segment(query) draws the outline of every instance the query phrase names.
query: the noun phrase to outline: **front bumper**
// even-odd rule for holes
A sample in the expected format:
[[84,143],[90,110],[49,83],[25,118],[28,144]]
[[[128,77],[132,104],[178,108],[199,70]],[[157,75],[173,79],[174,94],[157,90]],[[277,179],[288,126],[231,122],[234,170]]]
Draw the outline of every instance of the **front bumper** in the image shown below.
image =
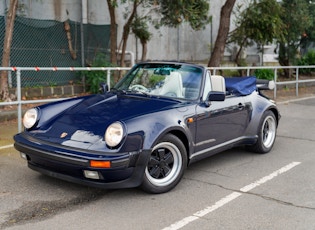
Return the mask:
[[[136,187],[141,184],[150,153],[150,150],[145,150],[120,153],[101,153],[84,151],[73,148],[61,146],[50,145],[46,142],[44,143],[39,140],[32,139],[26,134],[21,133],[14,136],[15,143],[14,147],[24,155],[28,162],[28,167],[34,170],[47,175],[67,181],[84,185],[109,189]],[[111,161],[111,168],[97,168],[89,166],[91,160]],[[98,174],[98,179],[87,178],[84,172],[86,171],[93,172]]]

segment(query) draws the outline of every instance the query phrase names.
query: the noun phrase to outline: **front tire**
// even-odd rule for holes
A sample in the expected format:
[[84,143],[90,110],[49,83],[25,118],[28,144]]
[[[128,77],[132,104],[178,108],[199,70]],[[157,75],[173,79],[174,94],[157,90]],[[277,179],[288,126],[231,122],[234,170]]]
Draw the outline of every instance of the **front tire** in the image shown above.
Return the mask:
[[273,112],[269,110],[265,111],[261,119],[258,130],[258,138],[257,142],[253,145],[249,146],[249,150],[255,152],[265,154],[263,153],[268,153],[272,148],[274,144],[276,138],[277,126],[277,121],[275,116]]
[[168,134],[160,140],[158,144],[153,147],[148,164],[145,170],[144,177],[141,187],[144,191],[151,193],[163,193],[167,192],[175,187],[180,181],[187,166],[187,156],[186,149],[180,139],[175,136],[171,134]]

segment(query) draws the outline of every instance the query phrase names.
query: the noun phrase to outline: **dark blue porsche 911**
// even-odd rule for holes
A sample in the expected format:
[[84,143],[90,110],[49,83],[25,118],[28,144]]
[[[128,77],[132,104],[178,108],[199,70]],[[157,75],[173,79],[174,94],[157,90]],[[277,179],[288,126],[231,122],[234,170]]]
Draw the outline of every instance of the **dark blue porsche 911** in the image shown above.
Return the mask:
[[135,65],[120,82],[108,91],[106,90],[101,94],[80,97],[43,105],[29,110],[25,114],[23,120],[25,131],[14,136],[15,147],[27,161],[29,168],[50,176],[85,185],[111,189],[141,186],[146,192],[161,193],[169,191],[179,183],[187,166],[196,161],[233,147],[242,145],[255,152],[268,153],[274,145],[280,115],[276,105],[262,94],[260,90],[271,88],[272,82],[258,82],[255,77],[225,78],[210,73],[206,68],[198,65],[174,62],[146,62]]

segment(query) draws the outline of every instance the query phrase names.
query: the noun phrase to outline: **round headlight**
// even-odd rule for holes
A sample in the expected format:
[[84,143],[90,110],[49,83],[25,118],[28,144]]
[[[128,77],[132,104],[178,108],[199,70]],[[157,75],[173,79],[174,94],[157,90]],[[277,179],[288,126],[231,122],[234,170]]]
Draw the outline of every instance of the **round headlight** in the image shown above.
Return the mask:
[[24,115],[23,120],[23,124],[26,129],[29,129],[33,127],[37,121],[38,116],[38,112],[37,109],[33,108],[28,110],[27,110],[25,114]]
[[114,122],[116,123],[112,123],[107,129],[105,135],[105,140],[106,144],[110,147],[114,147],[118,145],[119,145],[123,138],[124,134],[124,130],[123,125],[119,122]]

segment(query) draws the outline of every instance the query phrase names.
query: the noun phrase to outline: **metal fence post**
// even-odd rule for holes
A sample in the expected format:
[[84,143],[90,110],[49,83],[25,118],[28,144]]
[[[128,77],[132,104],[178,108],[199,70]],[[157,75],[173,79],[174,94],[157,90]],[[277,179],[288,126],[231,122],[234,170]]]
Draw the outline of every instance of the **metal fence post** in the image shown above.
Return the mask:
[[277,92],[277,68],[275,68],[274,71],[274,79],[275,83],[274,90],[274,100],[276,100]]
[[299,82],[298,84],[299,76],[299,69],[297,66],[296,71],[296,96],[298,96],[299,92],[298,93],[299,89],[298,90],[299,87]]
[[17,70],[17,74],[16,72],[17,80],[17,93],[18,109],[18,132],[21,132],[22,130],[22,110],[21,93],[21,71],[18,67]]
[[108,69],[107,72],[107,82],[108,88],[110,91],[111,86],[110,88],[110,69]]

